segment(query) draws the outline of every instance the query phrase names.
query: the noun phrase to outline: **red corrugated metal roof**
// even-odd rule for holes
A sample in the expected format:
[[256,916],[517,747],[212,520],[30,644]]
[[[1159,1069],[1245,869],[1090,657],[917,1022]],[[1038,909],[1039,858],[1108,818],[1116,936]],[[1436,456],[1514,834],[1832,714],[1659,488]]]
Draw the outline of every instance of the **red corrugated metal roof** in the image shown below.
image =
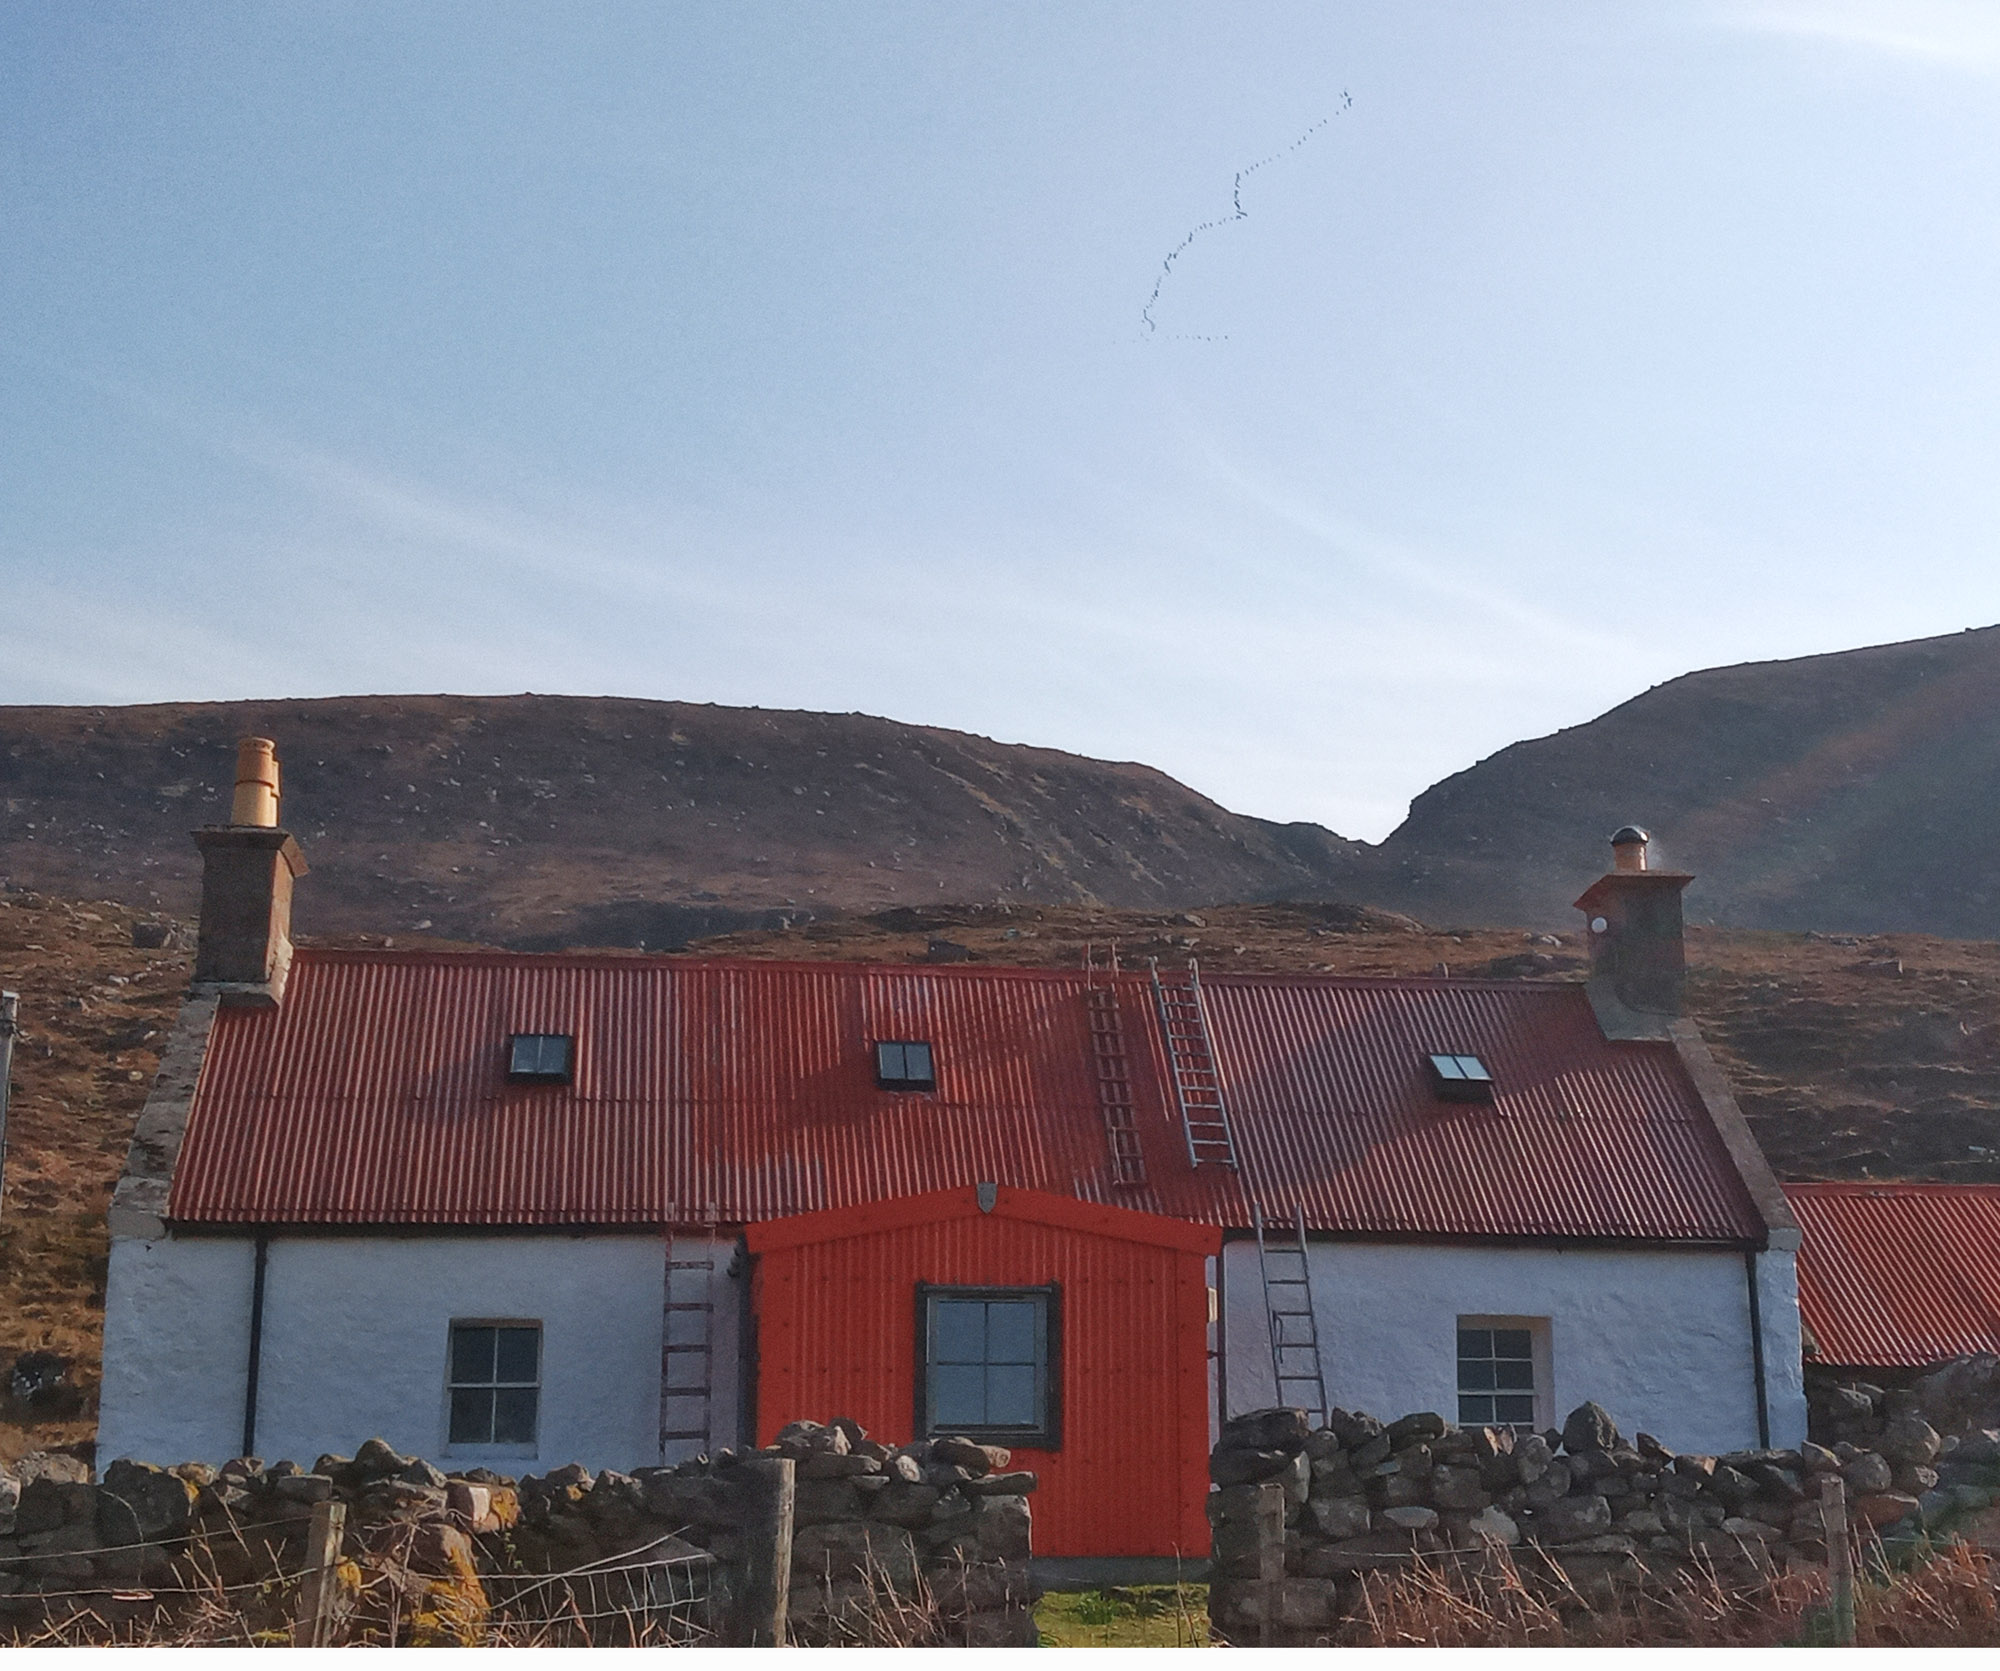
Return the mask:
[[2000,1186],[1890,1183],[1797,1183],[1784,1186],[1804,1237],[1798,1259],[1799,1301],[1822,1363],[1862,1367],[1917,1367],[1964,1354],[2000,1351]]
[[[1244,1171],[1189,1168],[1146,977],[1116,976],[1147,1183],[1113,1184],[1092,1064],[1084,972],[556,955],[301,951],[280,1009],[226,1009],[218,1016],[171,1192],[170,1216],[190,1222],[648,1225],[707,1217],[739,1223],[990,1181],[1214,1224],[1245,1226],[1253,1199],[1275,1215],[1302,1201],[1311,1228],[1358,1233],[1752,1241],[1763,1227],[1671,1045],[1606,1042],[1576,985],[1217,976],[1203,982]],[[576,1078],[571,1086],[510,1085],[502,1072],[506,1036],[532,1030],[575,1034]],[[1494,1106],[1440,1104],[1420,1060],[1430,1050],[1476,1051],[1497,1071]],[[928,1038],[937,1047],[936,1095],[877,1090],[869,1045],[876,1038]]]

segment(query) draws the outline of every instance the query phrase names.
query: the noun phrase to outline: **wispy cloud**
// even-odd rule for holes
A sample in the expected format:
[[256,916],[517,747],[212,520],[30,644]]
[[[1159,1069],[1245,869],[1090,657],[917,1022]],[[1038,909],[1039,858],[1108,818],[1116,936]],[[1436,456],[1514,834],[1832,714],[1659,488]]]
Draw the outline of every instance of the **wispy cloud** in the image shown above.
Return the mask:
[[[1462,564],[1442,561],[1283,490],[1211,449],[1207,461],[1218,477],[1261,512],[1302,535],[1348,569],[1367,573],[1376,584],[1414,604],[1420,598],[1464,618],[1499,623],[1524,638],[1615,658],[1629,654],[1629,642],[1583,619],[1543,608],[1501,585],[1467,574]],[[1427,612],[1416,606],[1405,617],[1424,618]]]
[[1710,16],[1726,27],[1842,46],[1975,74],[2000,76],[2000,5],[1991,0],[1747,0],[1717,7]]

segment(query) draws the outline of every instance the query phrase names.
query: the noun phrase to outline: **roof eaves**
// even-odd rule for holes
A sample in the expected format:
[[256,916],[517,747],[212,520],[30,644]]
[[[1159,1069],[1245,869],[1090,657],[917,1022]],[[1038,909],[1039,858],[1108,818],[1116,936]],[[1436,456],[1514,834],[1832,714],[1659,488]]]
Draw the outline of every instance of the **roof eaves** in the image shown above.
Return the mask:
[[1795,1251],[1801,1243],[1798,1223],[1736,1100],[1727,1079],[1693,1020],[1678,1018],[1671,1025],[1671,1039],[1677,1055],[1723,1145],[1733,1169],[1764,1226],[1767,1245]]
[[1029,1222],[1125,1241],[1154,1245],[1191,1253],[1214,1254],[1222,1244],[1221,1228],[1038,1191],[1002,1186],[993,1192],[993,1206],[983,1208],[978,1187],[966,1187],[818,1211],[747,1225],[746,1244],[753,1253],[864,1236],[935,1222],[976,1217],[986,1212],[997,1218]]

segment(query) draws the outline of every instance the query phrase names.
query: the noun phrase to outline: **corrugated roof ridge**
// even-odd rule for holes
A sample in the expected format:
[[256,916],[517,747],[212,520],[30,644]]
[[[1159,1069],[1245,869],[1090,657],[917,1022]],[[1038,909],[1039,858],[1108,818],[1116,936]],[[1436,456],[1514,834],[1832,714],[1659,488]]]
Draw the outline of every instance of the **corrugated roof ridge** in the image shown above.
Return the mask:
[[[1113,974],[1100,970],[1093,975],[1082,967],[1047,967],[992,963],[936,963],[801,958],[723,957],[631,951],[608,948],[536,952],[499,948],[453,949],[300,946],[296,955],[309,961],[480,966],[587,966],[770,971],[774,970],[917,975],[955,979],[999,978],[1047,981],[1114,980],[1146,985],[1147,971],[1125,967]],[[1557,978],[1373,975],[1312,971],[1204,970],[1204,985],[1290,985],[1335,986],[1361,990],[1440,992],[1459,990],[1586,994],[1582,982]]]

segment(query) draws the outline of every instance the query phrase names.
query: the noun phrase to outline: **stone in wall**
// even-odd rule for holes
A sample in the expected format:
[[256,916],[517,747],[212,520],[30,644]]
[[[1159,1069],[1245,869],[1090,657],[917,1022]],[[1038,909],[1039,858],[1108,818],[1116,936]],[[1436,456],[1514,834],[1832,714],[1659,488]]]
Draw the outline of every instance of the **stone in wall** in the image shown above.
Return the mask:
[[[1586,1403],[1557,1430],[1535,1435],[1454,1426],[1433,1412],[1414,1413],[1387,1424],[1365,1414],[1336,1410],[1315,1430],[1301,1410],[1260,1410],[1226,1422],[1211,1458],[1211,1620],[1225,1640],[1306,1644],[1331,1638],[1361,1604],[1364,1574],[1405,1571],[1415,1558],[1472,1566],[1511,1561],[1526,1582],[1543,1582],[1550,1596],[1608,1602],[1621,1591],[1659,1590],[1694,1564],[1750,1589],[1782,1571],[1826,1562],[1818,1477],[1837,1471],[1846,1484],[1852,1522],[1881,1530],[1887,1543],[1968,1534],[1990,1517],[2000,1496],[2000,1431],[1944,1437],[1908,1408],[1879,1426],[1878,1450],[1848,1444],[1679,1456],[1643,1432],[1627,1440],[1608,1411]],[[1274,1507],[1283,1530],[1281,1582],[1262,1577],[1266,1549],[1258,1524]]]
[[315,1505],[336,1499],[347,1506],[347,1531],[336,1586],[343,1641],[480,1642],[492,1628],[583,1620],[593,1641],[618,1643],[673,1602],[680,1625],[694,1573],[706,1595],[694,1621],[726,1640],[746,1566],[746,1457],[776,1454],[794,1459],[796,1486],[791,1596],[793,1639],[805,1643],[873,1642],[1032,1646],[1030,1472],[1010,1470],[1008,1452],[957,1438],[884,1446],[851,1421],[792,1423],[765,1452],[724,1452],[671,1467],[597,1473],[572,1465],[516,1480],[479,1467],[453,1475],[372,1439],[352,1457],[320,1456],[312,1467],[240,1458],[219,1469],[114,1461],[99,1483],[73,1458],[45,1459],[1,1476],[10,1522],[0,1528],[0,1638],[91,1614],[111,1626],[163,1624],[208,1600],[235,1599],[254,1639],[289,1640],[291,1599]]

